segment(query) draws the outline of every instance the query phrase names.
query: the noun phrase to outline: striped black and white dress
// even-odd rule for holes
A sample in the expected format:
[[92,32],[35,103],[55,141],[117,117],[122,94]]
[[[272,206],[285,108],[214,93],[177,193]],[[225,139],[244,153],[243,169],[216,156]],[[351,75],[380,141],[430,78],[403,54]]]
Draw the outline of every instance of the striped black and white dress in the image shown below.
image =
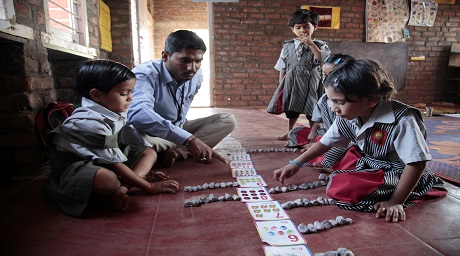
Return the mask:
[[[285,41],[279,62],[284,67],[279,71],[285,71],[285,75],[281,82],[278,86],[267,108],[267,113],[278,114],[289,111],[304,114],[311,118],[313,109],[318,99],[323,93],[321,63],[315,57],[311,49],[306,46],[302,47],[300,56],[296,47],[295,39]],[[330,52],[325,42],[315,39],[314,42],[322,52]],[[302,45],[296,46],[301,47]]]
[[[350,142],[356,143],[364,155],[358,161],[354,170],[340,170],[332,172],[327,189],[327,194],[338,201],[338,206],[345,209],[370,212],[374,210],[374,205],[378,202],[388,200],[397,186],[406,163],[411,163],[432,160],[426,142],[426,131],[420,111],[403,103],[396,101],[389,101],[379,103],[367,123],[361,124],[358,118],[351,121],[338,117],[321,141],[324,145],[335,146],[345,146]],[[414,200],[422,196],[435,186],[442,186],[443,182],[426,167],[419,181],[404,204],[405,207],[412,205]]]

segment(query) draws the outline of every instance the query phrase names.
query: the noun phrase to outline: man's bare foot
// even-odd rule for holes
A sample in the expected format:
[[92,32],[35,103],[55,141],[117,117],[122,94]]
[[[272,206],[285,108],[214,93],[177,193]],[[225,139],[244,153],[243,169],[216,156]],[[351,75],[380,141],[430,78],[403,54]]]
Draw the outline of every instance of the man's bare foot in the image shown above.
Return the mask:
[[275,139],[284,141],[288,140],[288,134],[284,134],[284,135],[278,137]]
[[170,167],[174,165],[175,161],[181,158],[182,156],[177,150],[173,149],[168,149],[159,157],[161,160],[162,164],[166,167]]
[[128,209],[130,200],[128,194],[127,196],[128,188],[124,187],[125,186],[121,186],[114,191],[114,192],[107,195],[101,197],[101,200],[105,202],[110,208],[117,210],[122,210],[124,211]]

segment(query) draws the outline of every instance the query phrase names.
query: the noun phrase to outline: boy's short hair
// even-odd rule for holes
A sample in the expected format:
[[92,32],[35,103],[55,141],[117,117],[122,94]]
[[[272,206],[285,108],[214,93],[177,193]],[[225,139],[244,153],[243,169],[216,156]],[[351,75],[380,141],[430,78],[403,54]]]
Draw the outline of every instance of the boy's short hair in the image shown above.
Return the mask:
[[319,22],[319,15],[317,12],[309,10],[303,9],[299,9],[292,14],[288,22],[288,26],[293,27],[297,24],[305,24],[309,22],[313,25],[317,26]]
[[171,54],[175,52],[181,52],[185,49],[201,50],[205,53],[207,49],[203,40],[195,33],[191,31],[187,30],[177,30],[177,31],[170,33],[165,42],[165,46],[164,51]]
[[114,61],[108,60],[96,60],[92,61],[86,62],[81,65],[76,78],[76,89],[78,93],[82,96],[86,98],[91,99],[90,92],[93,89],[97,89],[102,92],[107,93],[116,85],[125,81],[135,78],[135,74],[128,68],[124,65],[120,63]]

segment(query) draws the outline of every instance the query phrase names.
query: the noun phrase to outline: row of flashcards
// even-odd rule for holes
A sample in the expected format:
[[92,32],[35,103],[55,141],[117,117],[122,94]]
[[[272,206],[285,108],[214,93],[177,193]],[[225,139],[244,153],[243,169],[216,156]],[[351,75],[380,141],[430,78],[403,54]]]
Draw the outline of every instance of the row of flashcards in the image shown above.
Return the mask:
[[234,149],[229,151],[230,166],[232,171],[232,177],[236,179],[240,186],[237,188],[237,192],[241,199],[241,202],[246,203],[249,211],[254,220],[255,225],[262,241],[270,245],[262,247],[266,256],[309,256],[313,255],[307,246],[306,241],[298,230],[289,216],[278,201],[274,201],[266,189],[267,183],[263,180],[262,176],[258,175],[253,165],[250,155],[245,153],[243,149]]

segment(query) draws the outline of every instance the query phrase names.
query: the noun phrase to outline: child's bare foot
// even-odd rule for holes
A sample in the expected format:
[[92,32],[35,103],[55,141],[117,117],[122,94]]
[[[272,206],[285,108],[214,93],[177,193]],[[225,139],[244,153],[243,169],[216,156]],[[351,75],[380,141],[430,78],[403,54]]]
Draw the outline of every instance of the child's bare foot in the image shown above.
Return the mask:
[[169,167],[173,166],[176,160],[178,160],[181,156],[181,155],[177,150],[173,149],[169,149],[165,151],[160,157],[162,163],[165,167]]
[[150,188],[149,193],[176,193],[179,187],[179,183],[177,181],[171,180],[167,180],[165,181],[152,183],[151,190]]
[[129,189],[123,186],[118,187],[114,192],[109,194],[102,197],[100,198],[111,208],[117,210],[127,210],[129,206],[129,197],[127,194],[128,190]]
[[288,134],[287,133],[283,135],[276,138],[277,140],[281,140],[284,141],[288,140]]

